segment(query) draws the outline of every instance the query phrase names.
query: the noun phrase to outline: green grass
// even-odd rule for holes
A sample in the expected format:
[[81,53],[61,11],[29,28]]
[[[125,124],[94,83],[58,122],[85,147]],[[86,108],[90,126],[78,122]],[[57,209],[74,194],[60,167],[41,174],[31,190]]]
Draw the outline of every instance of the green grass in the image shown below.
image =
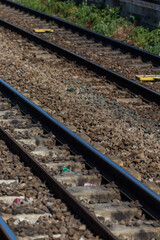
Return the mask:
[[160,28],[152,31],[149,31],[148,29],[141,27],[137,27],[133,29],[131,36],[132,39],[134,39],[135,43],[136,46],[146,50],[150,52],[155,54],[160,55]]
[[78,5],[74,3],[74,2],[70,0],[66,1],[50,0],[19,0],[15,1],[25,5],[48,14],[57,16],[63,19],[78,25],[92,30],[98,33],[111,37],[113,37],[124,42],[128,43],[158,55],[160,54],[160,25],[156,30],[150,31],[146,28],[137,26],[136,25],[134,17],[131,17],[130,21],[120,16],[120,9],[116,7],[117,8],[106,7],[104,10],[94,5],[89,6],[84,2]]

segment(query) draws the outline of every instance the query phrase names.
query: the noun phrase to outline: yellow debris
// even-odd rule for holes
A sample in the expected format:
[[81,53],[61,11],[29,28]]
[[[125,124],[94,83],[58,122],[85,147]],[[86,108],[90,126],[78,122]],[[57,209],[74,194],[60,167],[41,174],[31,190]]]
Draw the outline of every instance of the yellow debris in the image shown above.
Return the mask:
[[39,33],[47,33],[45,32],[53,33],[55,31],[51,29],[33,29],[34,32]]
[[160,80],[160,75],[136,75],[136,79],[143,81],[151,81]]
[[160,81],[160,76],[158,76],[154,78],[156,81]]

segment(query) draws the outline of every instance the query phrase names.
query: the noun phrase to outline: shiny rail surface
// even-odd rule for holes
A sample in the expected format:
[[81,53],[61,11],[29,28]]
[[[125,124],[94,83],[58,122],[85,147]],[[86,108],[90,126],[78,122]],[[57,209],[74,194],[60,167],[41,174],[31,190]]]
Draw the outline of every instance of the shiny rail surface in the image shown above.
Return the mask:
[[4,218],[0,217],[0,238],[4,240],[18,240],[17,238],[11,230],[3,219]]

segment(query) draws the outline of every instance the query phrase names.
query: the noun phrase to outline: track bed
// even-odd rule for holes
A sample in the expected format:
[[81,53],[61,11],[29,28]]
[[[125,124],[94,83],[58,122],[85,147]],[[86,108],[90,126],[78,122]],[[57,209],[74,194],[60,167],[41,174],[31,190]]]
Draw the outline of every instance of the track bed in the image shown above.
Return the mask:
[[[28,114],[24,114],[25,105],[21,109],[16,105],[12,105],[11,101],[0,95],[0,122],[4,129],[42,166],[53,177],[64,186],[64,188],[87,208],[94,215],[98,218],[102,225],[120,239],[149,239],[154,238],[158,240],[160,231],[159,221],[155,220],[143,211],[143,206],[137,201],[132,201],[125,195],[121,191],[117,185],[113,182],[108,181],[96,168],[91,167],[83,157],[74,153],[69,146],[58,141],[55,135],[50,132],[45,131],[40,123],[34,121]],[[2,188],[0,196],[1,204],[1,215],[20,239],[48,239],[52,238],[61,239],[100,239],[93,236],[84,224],[80,224],[79,220],[74,217],[69,211],[68,207],[53,195],[40,180],[31,173],[28,167],[19,162],[19,158],[9,152],[3,141],[0,142],[2,151],[0,162],[2,170],[0,183]],[[17,198],[24,199],[20,202],[16,202]],[[106,235],[106,239],[113,239]],[[2,130],[0,130],[0,135],[2,138]],[[74,213],[77,213],[75,208]]]
[[[1,154],[0,163],[1,168],[0,175],[0,214],[18,238],[20,240],[43,239],[44,240],[54,239],[101,239],[95,236],[88,230],[86,225],[81,223],[79,219],[75,218],[73,213],[61,199],[56,198],[39,178],[32,173],[29,167],[25,166],[17,155],[11,153],[4,141],[0,141]],[[2,108],[2,99],[0,96],[0,104]]]
[[114,161],[131,173],[138,179],[146,184],[159,194],[160,179],[159,166],[159,107],[153,104],[144,102],[143,100],[125,90],[120,89],[106,81],[105,77],[99,77],[83,68],[47,51],[22,38],[17,34],[1,28],[1,76],[2,78],[15,87],[57,119],[94,146],[103,153],[110,157]]
[[[2,180],[2,202],[8,193],[15,197],[9,207],[3,203],[2,209],[5,209],[6,213],[2,212],[5,217],[9,216],[8,222],[13,230],[23,238],[29,233],[23,229],[23,224],[29,229],[28,223],[35,220],[35,216],[27,220],[25,218],[27,214],[31,214],[34,208],[34,214],[44,213],[52,215],[39,216],[35,223],[36,234],[34,229],[30,230],[32,235],[41,234],[41,220],[48,223],[42,223],[44,229],[43,233],[47,233],[46,238],[73,239],[109,239],[159,239],[160,226],[159,221],[159,196],[157,195],[118,166],[114,162],[122,166],[135,177],[159,193],[160,176],[159,171],[159,107],[153,103],[146,102],[140,97],[107,81],[105,75],[100,76],[75,62],[68,60],[55,52],[47,50],[30,42],[13,32],[1,27],[0,45],[1,55],[1,77],[49,113],[94,146],[94,148],[81,139],[76,135],[22,96],[0,79],[1,90],[10,100],[0,94],[0,124],[7,131],[9,136],[0,128],[0,135],[15,153],[19,155],[25,162],[26,166],[30,166],[37,176],[50,186],[50,192],[42,183],[38,186],[39,180],[34,179],[34,175],[28,175],[29,167],[24,175],[20,164],[16,169],[18,157],[13,157],[14,171],[13,176],[20,176],[16,179],[7,174],[9,168],[7,164],[12,158],[2,159],[2,177],[12,180],[11,187],[5,188]],[[57,230],[50,228],[48,224],[53,224],[53,220],[60,220]],[[27,189],[19,188],[19,184],[26,183],[20,175],[27,176]],[[54,210],[51,203],[47,205],[44,200],[48,203],[48,198],[54,200]],[[56,202],[62,209],[54,212]],[[56,199],[58,194],[67,205]],[[86,226],[90,226],[97,237],[90,232]],[[14,201],[19,197],[23,200],[20,204]],[[107,155],[110,159],[95,150],[95,148]],[[33,206],[36,198],[40,205]],[[29,203],[31,208],[21,206]],[[69,213],[69,206],[75,215]],[[3,154],[9,156],[4,152],[8,149],[4,147]],[[36,239],[33,237],[28,235],[28,239]],[[80,223],[79,218],[87,224]],[[32,187],[32,181],[37,184]],[[45,189],[41,195],[41,188]],[[9,135],[15,139],[10,139]],[[23,217],[18,215],[23,213]],[[73,221],[69,222],[71,217]]]

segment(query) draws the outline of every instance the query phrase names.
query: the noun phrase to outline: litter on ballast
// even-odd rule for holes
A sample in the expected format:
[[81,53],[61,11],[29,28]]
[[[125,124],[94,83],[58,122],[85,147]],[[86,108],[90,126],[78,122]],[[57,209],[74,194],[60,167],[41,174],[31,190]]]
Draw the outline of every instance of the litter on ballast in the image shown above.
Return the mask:
[[68,168],[64,167],[63,167],[60,169],[64,172],[70,172],[70,170]]
[[53,33],[55,31],[52,29],[33,29],[34,32],[39,33]]
[[136,79],[140,80],[141,81],[156,81],[160,80],[160,75],[136,75]]
[[15,203],[20,203],[24,201],[24,199],[20,198],[16,198],[12,201]]
[[76,91],[75,90],[74,88],[68,88],[67,91],[72,92]]

